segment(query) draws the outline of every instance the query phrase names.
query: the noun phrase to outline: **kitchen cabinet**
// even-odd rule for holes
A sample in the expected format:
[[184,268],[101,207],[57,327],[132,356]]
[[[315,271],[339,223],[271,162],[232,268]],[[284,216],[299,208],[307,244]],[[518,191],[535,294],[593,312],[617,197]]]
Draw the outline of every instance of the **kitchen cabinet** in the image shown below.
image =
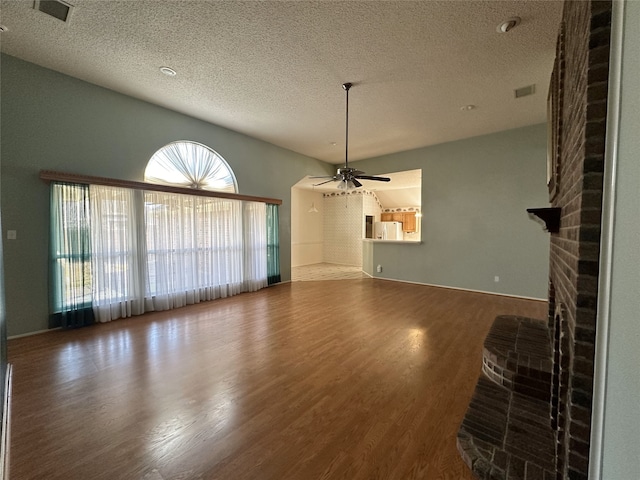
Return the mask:
[[381,213],[381,221],[383,222],[392,221],[397,222],[401,222],[403,226],[402,228],[403,232],[412,233],[417,231],[416,218],[416,212],[389,212],[385,213]]
[[403,217],[403,232],[412,233],[417,231],[416,218],[416,212],[404,212]]

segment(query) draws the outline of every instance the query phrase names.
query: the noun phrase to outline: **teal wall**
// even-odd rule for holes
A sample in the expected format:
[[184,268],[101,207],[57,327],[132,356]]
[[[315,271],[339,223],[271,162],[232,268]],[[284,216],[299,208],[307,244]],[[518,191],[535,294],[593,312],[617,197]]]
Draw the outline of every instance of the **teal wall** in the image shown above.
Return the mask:
[[0,59],[1,89],[2,218],[4,230],[17,230],[17,241],[5,240],[5,268],[6,308],[8,335],[14,335],[46,329],[48,312],[48,251],[49,187],[37,177],[41,169],[142,181],[147,161],[157,149],[174,140],[191,140],[210,146],[225,158],[235,173],[241,194],[279,198],[284,201],[280,211],[281,263],[283,280],[290,280],[290,187],[306,175],[323,175],[334,170],[331,165],[258,140],[64,75],[3,54]]
[[[0,403],[0,421],[3,421],[0,425],[0,439],[2,437],[4,422],[6,412],[4,411],[5,397],[5,381],[7,369],[7,337],[5,307],[4,271],[3,239],[0,233]],[[0,216],[0,231],[3,232],[2,228],[1,213]],[[1,180],[1,173],[0,175],[0,182]]]
[[371,276],[374,276],[373,269],[374,269],[373,264],[373,254],[374,246],[373,242],[369,241],[363,241],[363,245],[362,252],[363,253],[362,268],[363,272]]
[[[546,124],[541,124],[355,162],[353,166],[370,174],[380,174],[422,168],[422,245],[376,244],[373,253],[373,265],[382,265],[382,273],[373,272],[374,277],[395,279],[543,299],[547,297],[549,236],[538,224],[528,218],[525,208],[549,206],[546,184]],[[493,280],[496,275],[500,278],[498,284]]]

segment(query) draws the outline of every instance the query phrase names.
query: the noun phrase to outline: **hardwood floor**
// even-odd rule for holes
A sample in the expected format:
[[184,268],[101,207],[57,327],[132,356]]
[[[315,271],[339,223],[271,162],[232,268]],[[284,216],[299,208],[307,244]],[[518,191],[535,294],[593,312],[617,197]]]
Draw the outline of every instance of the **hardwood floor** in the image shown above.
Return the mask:
[[71,331],[58,331],[9,341],[9,360],[14,367],[11,479],[119,480],[256,479],[264,480],[363,479],[472,479],[456,450],[455,437],[480,371],[482,341],[496,314],[517,314],[544,318],[547,303],[371,279],[290,283],[222,300]]

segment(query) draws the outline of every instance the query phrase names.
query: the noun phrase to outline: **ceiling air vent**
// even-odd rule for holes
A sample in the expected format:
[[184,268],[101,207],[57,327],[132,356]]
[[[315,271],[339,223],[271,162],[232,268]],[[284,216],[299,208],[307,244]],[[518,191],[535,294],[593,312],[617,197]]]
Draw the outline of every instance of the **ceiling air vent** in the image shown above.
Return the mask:
[[535,93],[535,84],[519,88],[514,91],[515,93],[515,98],[519,98],[531,95]]
[[71,13],[72,5],[58,0],[35,0],[34,5],[34,9],[38,10],[42,12],[58,19],[64,22],[67,22]]

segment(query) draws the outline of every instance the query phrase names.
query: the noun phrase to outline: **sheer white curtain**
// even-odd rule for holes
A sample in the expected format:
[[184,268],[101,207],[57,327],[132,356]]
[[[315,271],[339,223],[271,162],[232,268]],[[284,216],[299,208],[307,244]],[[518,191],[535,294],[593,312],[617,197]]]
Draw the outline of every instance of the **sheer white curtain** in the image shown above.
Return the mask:
[[92,281],[92,303],[96,321],[105,322],[119,318],[143,313],[145,247],[144,240],[143,201],[143,192],[129,189],[92,185],[89,189],[90,197]]
[[241,201],[156,192],[145,192],[145,205],[147,258],[147,271],[146,300],[148,309],[164,310],[240,293],[243,289],[243,220]]
[[159,192],[145,192],[129,189],[90,185],[92,293],[92,304],[96,320],[103,322],[155,310],[165,310],[248,291],[254,291],[267,286],[267,254],[266,205],[262,203]]
[[242,266],[243,259],[242,214],[242,201],[199,197],[198,208],[197,212],[200,235],[198,240],[199,250],[199,279],[203,300],[207,300],[234,295],[242,292],[243,271]]
[[244,245],[243,262],[243,275],[244,279],[243,284],[243,291],[256,291],[267,286],[267,233],[266,204],[255,202],[243,202],[244,211],[243,220],[244,231],[243,232]]

